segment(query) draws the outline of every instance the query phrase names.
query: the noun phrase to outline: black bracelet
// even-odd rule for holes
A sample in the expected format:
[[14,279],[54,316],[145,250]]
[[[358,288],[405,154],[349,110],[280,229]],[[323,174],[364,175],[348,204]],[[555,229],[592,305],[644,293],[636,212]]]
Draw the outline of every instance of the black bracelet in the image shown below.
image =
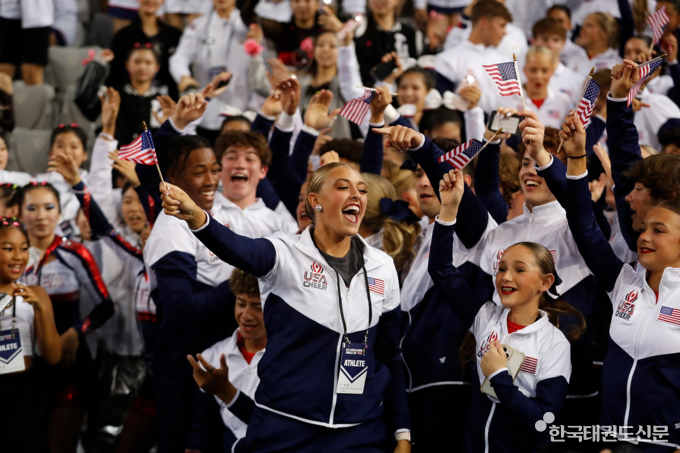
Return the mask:
[[588,155],[586,154],[582,154],[584,155],[576,156],[571,156],[567,155],[567,158],[570,159],[581,159],[586,157]]

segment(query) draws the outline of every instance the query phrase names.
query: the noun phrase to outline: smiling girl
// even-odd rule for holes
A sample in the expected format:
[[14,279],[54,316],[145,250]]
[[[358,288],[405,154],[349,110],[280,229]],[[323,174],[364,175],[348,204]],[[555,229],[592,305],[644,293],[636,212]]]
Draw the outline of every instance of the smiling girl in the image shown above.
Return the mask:
[[[82,244],[64,239],[54,233],[60,215],[59,192],[48,183],[33,183],[23,188],[20,199],[20,211],[27,230],[32,249],[31,261],[26,269],[25,276],[27,283],[44,287],[53,302],[57,329],[62,339],[62,354],[61,367],[51,369],[50,387],[57,397],[57,405],[50,418],[49,442],[57,449],[67,451],[75,449],[88,402],[88,390],[93,378],[94,363],[84,336],[104,324],[114,313],[114,307],[95,261],[90,253]],[[80,302],[82,289],[96,306],[85,318],[81,317]]]
[[11,390],[4,393],[3,404],[13,409],[13,416],[6,419],[3,423],[3,430],[11,435],[0,436],[0,451],[41,451],[44,431],[43,420],[46,408],[46,397],[37,355],[50,365],[56,365],[61,359],[61,341],[56,329],[52,304],[45,290],[38,286],[27,286],[18,282],[27,266],[29,259],[29,244],[25,229],[16,219],[2,217],[0,221],[0,293],[4,293],[0,299],[5,302],[14,296],[14,302],[0,311],[0,330],[3,336],[16,326],[23,353],[23,371],[13,372],[4,372],[0,366],[0,387]]
[[[442,293],[451,295],[446,299],[476,339],[476,364],[473,373],[477,375],[481,386],[488,379],[497,397],[488,397],[481,392],[473,391],[468,426],[463,443],[463,452],[498,451],[504,452],[536,451],[545,439],[544,434],[535,428],[536,421],[543,420],[544,413],[559,414],[566,397],[571,372],[570,345],[566,337],[557,327],[559,313],[575,315],[584,323],[582,316],[566,303],[555,299],[557,295],[556,287],[560,282],[551,253],[547,248],[532,242],[516,243],[505,250],[499,262],[495,282],[501,305],[479,298],[462,274],[452,265],[453,238],[458,210],[463,193],[463,177],[461,172],[452,170],[440,181],[439,190],[442,206],[434,228],[428,272]],[[504,348],[505,344],[527,355],[515,379],[509,370]],[[570,332],[570,337],[578,337],[584,325]]]
[[562,119],[573,105],[571,99],[565,94],[549,88],[550,81],[555,69],[557,60],[550,49],[540,46],[531,48],[527,54],[524,72],[526,79],[524,86],[527,108],[536,112],[541,122],[547,127],[560,128]]
[[[410,452],[410,427],[399,345],[400,324],[399,283],[393,261],[385,254],[369,246],[357,235],[367,205],[366,184],[359,173],[346,163],[330,163],[318,169],[309,181],[305,203],[307,214],[314,223],[299,235],[277,233],[268,238],[252,239],[238,235],[223,226],[195,204],[181,188],[171,185],[162,188],[164,213],[185,221],[196,237],[222,259],[259,278],[262,292],[264,320],[270,342],[257,369],[261,380],[256,393],[257,402],[250,425],[259,429],[249,429],[244,440],[238,445],[248,451],[292,451],[303,452],[360,450],[366,452],[385,452],[386,431],[382,416],[384,407],[388,432],[394,433],[398,441],[397,452]],[[346,375],[353,379],[365,373],[366,378],[350,382]],[[205,371],[212,372],[216,363]]]
[[637,243],[638,261],[635,266],[623,263],[615,254],[597,226],[590,203],[583,201],[590,198],[585,158],[585,132],[580,120],[568,117],[561,132],[569,159],[567,169],[567,189],[570,193],[565,206],[576,244],[588,266],[605,290],[609,292],[614,311],[609,332],[611,339],[603,369],[602,410],[602,425],[632,426],[639,436],[639,428],[649,425],[666,430],[667,435],[660,439],[642,434],[642,442],[637,445],[644,452],[672,452],[680,443],[680,432],[674,427],[680,416],[680,300],[677,283],[680,277],[680,201],[668,199],[649,209],[641,222]]

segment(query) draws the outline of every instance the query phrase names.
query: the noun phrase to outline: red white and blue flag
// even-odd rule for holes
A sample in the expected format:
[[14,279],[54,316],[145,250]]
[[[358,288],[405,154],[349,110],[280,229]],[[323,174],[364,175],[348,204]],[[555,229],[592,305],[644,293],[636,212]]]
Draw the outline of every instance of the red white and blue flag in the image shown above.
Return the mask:
[[476,155],[483,147],[483,142],[473,139],[465,143],[464,143],[453,150],[446,153],[439,158],[439,163],[443,163],[445,161],[449,161],[454,168],[461,169],[465,167]]
[[339,115],[356,124],[360,125],[363,121],[369,111],[371,102],[376,92],[372,90],[365,90],[363,96],[351,100],[344,105],[339,114]]
[[152,139],[151,132],[146,130],[139,135],[136,140],[120,149],[118,153],[118,157],[120,160],[124,160],[146,165],[156,165],[158,162]]
[[640,78],[631,88],[628,94],[627,99],[627,106],[630,106],[633,100],[637,94],[641,86],[660,66],[662,62],[662,56],[643,64],[639,65],[638,67],[640,74]]
[[506,63],[502,63],[490,65],[483,65],[484,68],[489,75],[495,82],[502,96],[510,96],[516,94],[521,96],[521,88],[519,82],[519,78],[516,71],[516,67],[514,62],[508,62]]
[[600,92],[600,86],[591,78],[589,78],[588,84],[577,106],[576,111],[579,118],[584,127],[588,124]]
[[519,369],[520,372],[523,372],[535,375],[536,374],[538,361],[536,358],[534,358],[527,356],[523,362]]
[[385,288],[384,281],[380,279],[368,277],[367,279],[368,281],[368,287],[369,291],[372,291],[381,295],[384,295],[384,290]]
[[665,5],[658,10],[652,14],[648,16],[647,21],[652,29],[653,37],[653,45],[656,45],[661,39],[663,35],[665,28],[669,22],[669,17],[665,10]]
[[674,308],[666,306],[662,306],[657,319],[661,321],[677,325],[680,325],[680,308]]

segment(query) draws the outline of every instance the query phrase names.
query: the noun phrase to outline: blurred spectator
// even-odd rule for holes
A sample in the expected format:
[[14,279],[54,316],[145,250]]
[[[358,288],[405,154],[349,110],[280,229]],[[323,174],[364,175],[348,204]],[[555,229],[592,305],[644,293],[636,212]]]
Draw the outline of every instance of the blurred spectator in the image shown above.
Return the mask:
[[55,8],[53,0],[24,0],[26,1],[0,2],[0,71],[14,78],[16,69],[20,66],[23,80],[28,85],[43,85],[44,68],[47,64],[51,30],[55,20]]
[[367,0],[368,10],[366,19],[360,23],[355,32],[355,41],[357,57],[360,67],[361,78],[365,86],[372,86],[377,81],[371,74],[371,70],[380,63],[382,58],[386,53],[395,52],[403,63],[407,63],[407,59],[416,59],[423,52],[423,42],[421,32],[397,21],[399,5],[398,0]]
[[106,81],[107,86],[121,86],[129,81],[129,76],[125,67],[127,54],[135,43],[151,43],[154,48],[154,52],[159,56],[160,70],[156,73],[154,81],[159,86],[167,86],[167,93],[176,101],[178,97],[177,86],[169,72],[169,59],[173,54],[178,45],[182,32],[176,28],[165,23],[158,18],[158,10],[163,6],[163,0],[139,0],[139,10],[131,24],[117,32],[113,38],[111,48],[114,54],[114,58],[110,66],[110,73]]
[[293,15],[292,19],[287,22],[278,21],[260,17],[254,12],[260,0],[240,0],[236,3],[245,24],[249,25],[257,22],[262,27],[265,37],[273,42],[278,56],[287,66],[304,67],[311,63],[311,45],[307,47],[302,45],[306,38],[315,38],[324,28],[320,23],[319,0],[291,0],[291,7]]
[[[153,132],[160,126],[153,112],[160,113],[162,104],[156,99],[159,93],[152,83],[154,75],[158,70],[159,66],[157,57],[150,43],[142,44],[136,43],[129,52],[126,64],[129,75],[129,82],[115,87],[121,94],[120,112],[116,124],[115,138],[123,145],[132,142],[143,129],[142,121],[146,123]],[[74,101],[84,115],[91,121],[95,121],[101,112],[100,89],[104,83],[108,67],[114,56],[110,50],[105,50],[102,54],[98,55],[86,66],[85,71],[78,81],[76,96]]]
[[13,92],[13,87],[11,77],[8,75],[0,72],[0,135],[10,131],[14,128]]
[[73,46],[75,42],[78,28],[78,7],[75,0],[54,0],[55,15],[50,40],[51,45],[68,46]]
[[587,60],[588,56],[586,52],[583,48],[572,41],[572,33],[571,10],[566,5],[558,4],[551,7],[548,11],[546,17],[560,22],[563,27],[566,31],[566,38],[564,46],[560,54],[560,59],[564,65],[573,70],[580,65],[582,61]]
[[190,88],[195,89],[205,86],[221,73],[228,72],[232,74],[225,91],[219,96],[212,99],[197,131],[212,142],[218,137],[222,121],[220,110],[228,104],[241,110],[247,109],[252,89],[247,77],[249,59],[242,45],[248,36],[249,30],[235,6],[235,0],[213,0],[213,9],[206,15],[199,18],[186,28],[176,51],[169,61],[171,75],[178,84],[178,89],[181,94]]

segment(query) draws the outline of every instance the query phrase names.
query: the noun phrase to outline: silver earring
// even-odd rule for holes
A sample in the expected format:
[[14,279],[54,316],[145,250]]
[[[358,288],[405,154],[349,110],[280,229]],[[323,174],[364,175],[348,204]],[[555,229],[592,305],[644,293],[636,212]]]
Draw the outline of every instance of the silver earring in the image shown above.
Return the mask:
[[315,208],[317,212],[321,212],[322,210],[322,206],[320,205],[316,205]]

